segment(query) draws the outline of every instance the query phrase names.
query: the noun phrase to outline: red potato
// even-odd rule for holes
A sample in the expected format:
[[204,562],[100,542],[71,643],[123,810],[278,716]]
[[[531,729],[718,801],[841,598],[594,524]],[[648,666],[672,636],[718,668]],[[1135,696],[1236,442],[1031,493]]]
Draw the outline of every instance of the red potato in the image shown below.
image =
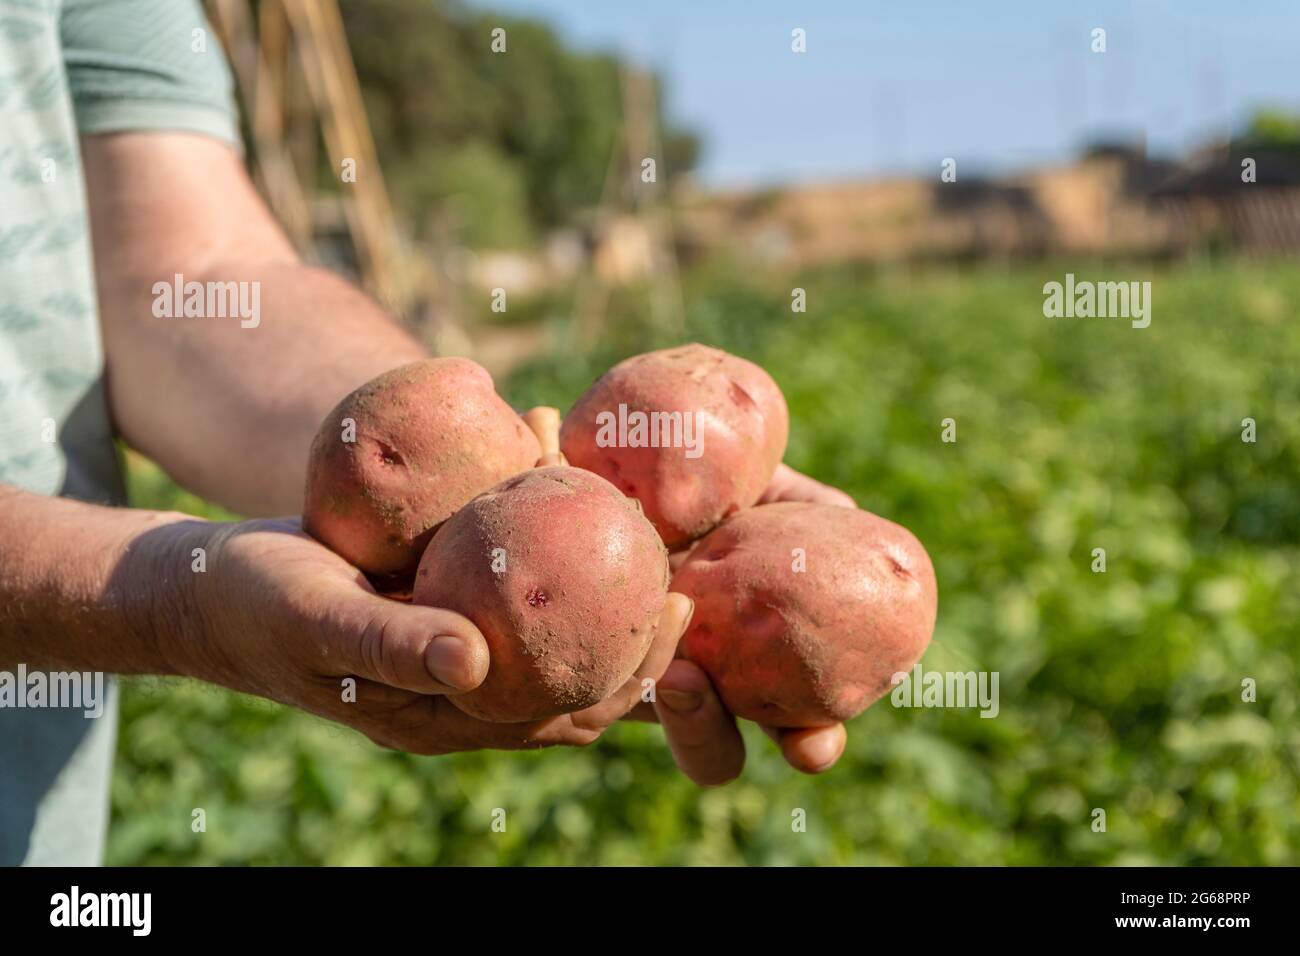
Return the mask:
[[922,545],[908,530],[868,512],[820,504],[790,502],[769,504],[736,514],[696,545],[673,579],[671,588],[695,600],[695,614],[678,650],[708,673],[726,707],[738,716],[777,727],[816,727],[850,719],[889,691],[894,673],[911,671],[930,641],[937,613],[937,589],[933,567]]
[[507,480],[471,501],[438,530],[422,559],[415,582],[414,603],[452,609],[470,618],[486,637],[491,663],[486,680],[475,690],[448,698],[461,710],[482,720],[522,723],[583,709],[605,699],[632,676],[648,651],[666,601],[669,572],[665,547],[638,507],[598,475],[571,467],[537,468]]
[[351,393],[324,419],[311,448],[304,508],[304,529],[368,574],[399,581],[411,579],[435,527],[477,494],[536,464],[542,452],[537,439],[515,412],[496,394],[490,375],[476,363],[464,358],[435,358],[409,364],[379,376]]
[[[770,481],[783,456],[788,438],[788,412],[784,398],[773,379],[756,364],[697,343],[636,356],[619,363],[594,383],[567,414],[561,427],[561,449],[570,464],[596,472],[642,503],[645,513],[670,549],[706,534],[729,514],[754,505]],[[638,432],[637,415],[646,426]]]

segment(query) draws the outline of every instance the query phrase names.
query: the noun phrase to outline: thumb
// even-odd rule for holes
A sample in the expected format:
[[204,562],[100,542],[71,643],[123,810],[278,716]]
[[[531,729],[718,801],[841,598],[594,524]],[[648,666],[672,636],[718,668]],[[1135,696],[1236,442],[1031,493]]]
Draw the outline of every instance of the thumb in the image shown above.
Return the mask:
[[421,694],[450,694],[468,691],[478,686],[488,674],[489,650],[480,630],[468,618],[449,610],[401,603],[358,588],[342,594],[335,592],[322,602],[319,624],[327,666],[339,676],[352,675]]
[[546,406],[538,406],[525,413],[522,417],[525,423],[534,433],[538,440],[543,455],[538,463],[538,467],[544,467],[565,464],[560,450],[559,433],[562,418],[557,408]]

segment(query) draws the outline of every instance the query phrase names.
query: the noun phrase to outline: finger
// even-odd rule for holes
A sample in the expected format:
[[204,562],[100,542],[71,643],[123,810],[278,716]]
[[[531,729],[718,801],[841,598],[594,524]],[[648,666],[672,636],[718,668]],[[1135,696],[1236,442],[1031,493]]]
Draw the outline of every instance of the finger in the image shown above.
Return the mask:
[[351,692],[344,697],[332,680],[323,682],[317,693],[312,694],[310,708],[313,712],[356,729],[380,746],[422,755],[434,755],[484,749],[534,749],[559,745],[583,746],[597,739],[599,733],[577,728],[565,717],[518,724],[485,722],[472,717],[455,707],[450,698],[413,693],[364,679],[358,679]]
[[[695,605],[692,599],[683,594],[670,591],[667,595],[665,606],[657,623],[656,636],[656,645],[662,644],[668,652],[667,660],[671,660],[678,643],[688,627],[693,616]],[[659,673],[666,668],[666,663]]]
[[846,492],[811,478],[805,477],[808,484],[803,498],[799,499],[843,508],[857,509],[858,505],[855,499]]
[[769,486],[760,498],[759,504],[767,504],[782,501],[799,501],[825,504],[842,507],[856,508],[857,504],[851,496],[840,490],[816,480],[793,469],[783,463],[779,465]]
[[670,592],[649,651],[636,671],[620,689],[604,701],[577,713],[530,723],[504,724],[483,722],[460,712],[449,699],[442,710],[437,733],[438,744],[456,749],[476,749],[486,747],[501,749],[520,749],[559,745],[582,746],[595,741],[604,729],[629,711],[638,700],[645,680],[658,678],[671,663],[677,644],[689,623],[694,604],[683,595]]
[[[535,434],[541,447],[542,459],[538,464],[560,464],[559,430],[562,416],[557,408],[545,406],[538,406],[528,411],[522,416],[525,423]],[[547,461],[553,455],[557,460]]]
[[441,694],[463,692],[478,686],[487,675],[489,662],[488,647],[479,629],[467,618],[450,610],[406,604],[391,600],[359,587],[321,589],[312,597],[308,623],[320,635],[319,658],[310,662],[319,672],[334,676],[354,675],[389,686],[423,694]]
[[723,707],[704,672],[690,661],[674,660],[660,680],[656,690],[655,709],[678,767],[688,777],[701,786],[717,786],[735,779],[743,768],[745,757],[744,744],[734,718]]
[[425,698],[433,705],[433,720],[415,719],[402,725],[403,741],[422,747],[426,743],[443,753],[485,749],[515,750],[544,748],[554,746],[586,746],[599,738],[601,730],[576,726],[569,715],[522,723],[500,723],[484,721],[464,713],[447,697]]
[[786,761],[797,770],[810,774],[821,773],[833,766],[843,754],[847,740],[847,733],[842,723],[824,727],[789,729],[763,726],[764,732],[778,744]]
[[571,715],[574,725],[580,728],[603,729],[626,715],[643,700],[647,681],[654,682],[649,685],[652,689],[672,662],[680,639],[689,624],[694,608],[694,601],[681,594],[670,592],[657,624],[650,649],[636,671],[620,689],[600,703]]

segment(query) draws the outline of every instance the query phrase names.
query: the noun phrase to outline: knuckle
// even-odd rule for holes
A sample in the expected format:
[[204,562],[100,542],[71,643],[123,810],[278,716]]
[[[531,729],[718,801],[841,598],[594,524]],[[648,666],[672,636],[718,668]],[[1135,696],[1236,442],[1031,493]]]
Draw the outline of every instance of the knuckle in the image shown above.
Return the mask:
[[359,650],[361,660],[367,669],[386,684],[395,685],[396,670],[390,633],[390,619],[385,615],[374,614],[367,621],[361,632]]

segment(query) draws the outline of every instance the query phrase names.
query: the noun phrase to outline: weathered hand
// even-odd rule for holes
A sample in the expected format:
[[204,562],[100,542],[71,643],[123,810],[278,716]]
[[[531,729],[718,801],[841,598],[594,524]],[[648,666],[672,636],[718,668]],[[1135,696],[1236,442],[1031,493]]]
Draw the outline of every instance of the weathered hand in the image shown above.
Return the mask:
[[[303,532],[296,518],[218,525],[195,521],[171,524],[149,534],[164,536],[138,546],[154,555],[140,570],[156,578],[147,585],[180,599],[159,603],[156,628],[173,671],[286,703],[349,726],[382,745],[422,755],[489,748],[509,749],[588,744],[639,701],[644,678],[658,679],[669,664],[692,611],[689,599],[671,594],[650,649],[635,675],[615,694],[585,711],[525,724],[485,723],[462,713],[446,696],[475,688],[489,672],[488,648],[481,633],[468,618],[447,610],[407,604],[377,595],[363,574]],[[204,548],[206,570],[196,573],[190,568],[194,548]]]

